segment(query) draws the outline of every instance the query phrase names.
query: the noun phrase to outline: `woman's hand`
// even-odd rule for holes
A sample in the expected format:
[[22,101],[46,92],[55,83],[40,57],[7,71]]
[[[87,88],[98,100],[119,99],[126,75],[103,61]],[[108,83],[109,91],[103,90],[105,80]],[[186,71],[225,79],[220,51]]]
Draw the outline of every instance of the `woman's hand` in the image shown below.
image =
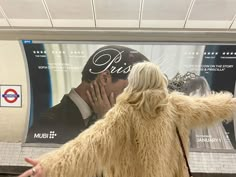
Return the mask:
[[30,164],[33,165],[33,168],[30,169],[26,171],[18,177],[47,177],[44,174],[43,169],[37,160],[36,160],[29,158],[25,158],[25,161]]

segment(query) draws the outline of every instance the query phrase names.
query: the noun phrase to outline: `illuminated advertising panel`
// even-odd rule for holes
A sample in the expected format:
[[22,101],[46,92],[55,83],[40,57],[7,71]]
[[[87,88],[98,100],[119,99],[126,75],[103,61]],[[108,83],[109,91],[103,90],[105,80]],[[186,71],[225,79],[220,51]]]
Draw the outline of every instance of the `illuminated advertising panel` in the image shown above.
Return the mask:
[[[91,119],[93,110],[86,116],[85,110],[90,108],[83,108],[89,105],[78,92],[76,88],[81,85],[82,72],[86,63],[98,48],[109,45],[116,45],[125,46],[136,50],[144,55],[152,62],[158,64],[169,80],[171,89],[183,92],[187,95],[192,95],[205,96],[212,91],[228,91],[235,95],[235,89],[236,71],[235,67],[236,63],[236,45],[216,44],[207,44],[159,43],[149,43],[145,42],[139,43],[114,43],[58,42],[32,42],[23,44],[29,77],[30,96],[28,129],[26,139],[26,143],[45,143],[62,144],[75,137],[88,127],[88,118]],[[234,121],[224,122],[208,127],[191,130],[190,135],[190,145],[192,149],[205,150],[210,150],[214,149],[221,150],[234,150],[236,147],[236,129]],[[122,58],[122,51],[118,51],[115,59],[108,56],[106,62],[98,64],[104,64],[111,65],[118,56]],[[79,94],[80,102],[72,95]],[[85,102],[82,107],[78,106],[78,103]],[[110,50],[114,50],[111,46]],[[119,71],[123,70],[115,68]]]

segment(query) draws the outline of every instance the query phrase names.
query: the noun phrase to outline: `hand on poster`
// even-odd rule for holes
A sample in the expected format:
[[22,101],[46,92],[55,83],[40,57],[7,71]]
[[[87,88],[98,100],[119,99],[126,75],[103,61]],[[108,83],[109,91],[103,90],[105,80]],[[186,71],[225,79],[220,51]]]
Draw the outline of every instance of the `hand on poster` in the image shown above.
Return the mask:
[[27,158],[25,158],[25,161],[30,164],[33,165],[33,168],[30,169],[24,172],[24,173],[17,177],[45,177],[43,170],[41,166],[38,161],[33,159]]
[[113,91],[109,96],[108,96],[103,85],[102,84],[98,84],[95,80],[95,82],[91,83],[91,89],[89,90],[87,90],[87,95],[88,97],[93,110],[97,115],[98,118],[101,118],[115,103],[115,99]]

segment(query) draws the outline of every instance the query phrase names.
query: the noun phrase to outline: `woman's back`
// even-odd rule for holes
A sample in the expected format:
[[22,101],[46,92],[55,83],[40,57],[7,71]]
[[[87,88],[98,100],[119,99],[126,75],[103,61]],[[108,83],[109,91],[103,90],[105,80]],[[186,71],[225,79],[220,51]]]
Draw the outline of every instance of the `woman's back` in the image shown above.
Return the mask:
[[[181,122],[176,122],[178,118],[176,107],[172,102],[173,101],[167,93],[165,96],[165,103],[161,107],[154,106],[150,99],[156,100],[160,99],[160,92],[157,90],[152,90],[140,95],[138,100],[131,99],[131,102],[128,102],[124,92],[119,98],[118,104],[113,108],[116,110],[120,110],[120,116],[116,118],[118,122],[122,122],[127,125],[120,126],[124,129],[121,130],[123,135],[123,139],[113,138],[122,141],[117,143],[117,150],[114,150],[112,159],[112,163],[106,164],[109,166],[103,176],[121,177],[119,176],[136,177],[156,177],[183,176],[187,171],[182,168],[185,165],[178,139],[176,130],[176,126],[181,126]],[[181,127],[178,128],[181,129],[181,137],[188,142],[188,129]],[[140,104],[148,106],[154,109],[146,111]],[[107,116],[108,122],[112,117],[113,113],[108,112]],[[141,99],[143,95],[147,99]],[[135,98],[133,94],[131,98]],[[122,97],[126,99],[122,101]],[[158,103],[161,101],[155,101]],[[158,110],[154,110],[155,107]]]

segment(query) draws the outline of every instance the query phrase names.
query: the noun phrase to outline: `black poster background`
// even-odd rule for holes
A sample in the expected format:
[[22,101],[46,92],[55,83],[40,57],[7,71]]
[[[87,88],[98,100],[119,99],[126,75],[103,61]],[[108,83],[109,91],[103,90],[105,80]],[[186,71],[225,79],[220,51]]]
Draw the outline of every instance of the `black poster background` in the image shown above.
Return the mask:
[[43,112],[47,110],[48,108],[52,106],[51,103],[51,94],[52,96],[51,90],[50,79],[49,70],[39,70],[38,67],[42,65],[47,66],[47,61],[46,57],[48,57],[44,54],[36,54],[38,55],[42,55],[46,59],[40,60],[38,60],[36,56],[33,52],[34,51],[44,51],[44,45],[42,44],[24,44],[24,48],[26,56],[28,67],[29,72],[31,97],[30,112],[30,121],[29,126],[30,128],[33,122],[33,121],[37,121],[37,117]]
[[[205,72],[201,72],[201,75],[205,77],[207,79],[210,86],[212,90],[217,91],[228,91],[234,94],[235,89],[236,73],[236,68],[231,68],[233,69],[227,69],[223,72],[211,72],[206,74]],[[219,53],[214,60],[210,59],[209,59],[206,54],[203,59],[203,65],[207,64],[222,65],[231,65],[236,66],[236,58],[230,58],[232,57],[232,53],[235,54],[236,50],[236,46],[232,45],[223,45],[219,46],[210,45],[206,46],[205,51],[206,53],[210,52],[210,53],[214,52],[218,52]],[[224,126],[228,133],[230,139],[235,149],[236,149],[236,139],[234,131],[236,131],[232,122],[230,123],[223,123]]]

